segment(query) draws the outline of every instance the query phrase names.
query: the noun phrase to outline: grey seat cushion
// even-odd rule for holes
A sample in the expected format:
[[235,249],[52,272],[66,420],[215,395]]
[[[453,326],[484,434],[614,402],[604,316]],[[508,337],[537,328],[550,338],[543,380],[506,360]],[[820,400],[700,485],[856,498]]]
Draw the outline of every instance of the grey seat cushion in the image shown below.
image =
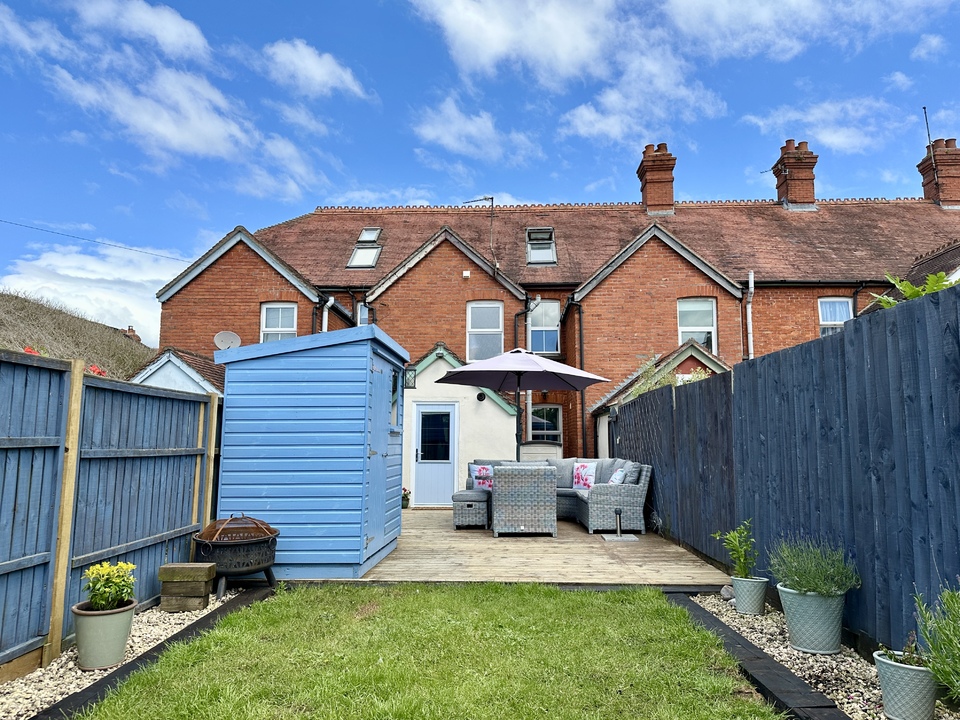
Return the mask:
[[557,497],[575,497],[578,491],[572,488],[573,487],[568,488],[564,487],[557,487]]
[[454,493],[452,497],[452,502],[485,502],[489,500],[490,496],[490,491],[485,489],[470,489],[466,490],[460,490]]
[[557,484],[558,490],[561,488],[572,488],[573,484],[573,472],[576,458],[567,458],[563,459],[551,459],[546,462],[557,469]]

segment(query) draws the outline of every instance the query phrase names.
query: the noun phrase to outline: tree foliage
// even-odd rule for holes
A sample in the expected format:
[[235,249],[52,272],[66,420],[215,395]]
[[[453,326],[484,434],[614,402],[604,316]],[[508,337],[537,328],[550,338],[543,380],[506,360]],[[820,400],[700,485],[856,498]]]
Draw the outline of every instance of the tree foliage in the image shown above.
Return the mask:
[[882,307],[887,308],[893,307],[900,302],[915,299],[956,285],[960,280],[951,282],[947,278],[945,272],[941,272],[927,275],[925,284],[919,287],[914,285],[910,282],[891,275],[887,273],[886,278],[903,295],[903,300],[898,300],[887,295],[879,295],[871,293]]

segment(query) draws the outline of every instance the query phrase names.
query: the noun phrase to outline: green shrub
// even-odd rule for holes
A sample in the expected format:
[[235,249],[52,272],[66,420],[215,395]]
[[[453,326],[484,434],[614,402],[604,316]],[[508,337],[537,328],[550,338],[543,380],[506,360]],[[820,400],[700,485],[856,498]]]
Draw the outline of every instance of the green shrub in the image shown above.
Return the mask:
[[926,605],[921,595],[915,595],[919,633],[926,647],[925,657],[931,670],[938,681],[947,687],[948,696],[955,701],[960,701],[960,591],[943,588],[940,593],[938,603],[932,607]]
[[833,547],[824,540],[806,539],[781,539],[770,553],[770,568],[772,573],[783,585],[792,590],[804,593],[810,592],[828,596],[842,595],[851,589],[858,588],[861,582],[854,563],[848,558],[842,548]]
[[733,563],[733,576],[740,578],[751,578],[758,554],[754,546],[755,541],[751,533],[751,519],[747,519],[735,529],[725,533],[717,532],[712,535],[715,539],[721,540]]
[[88,581],[83,589],[87,592],[92,609],[97,611],[112,610],[117,608],[126,601],[134,598],[134,589],[135,579],[132,573],[136,566],[132,563],[122,562],[113,565],[105,561],[87,569],[82,577]]

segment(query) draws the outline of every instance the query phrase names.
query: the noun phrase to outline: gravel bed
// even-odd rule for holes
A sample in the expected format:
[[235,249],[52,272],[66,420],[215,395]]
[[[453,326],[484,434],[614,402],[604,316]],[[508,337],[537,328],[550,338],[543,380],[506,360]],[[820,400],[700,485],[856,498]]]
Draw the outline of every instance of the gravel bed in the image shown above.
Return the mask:
[[[854,720],[883,720],[882,697],[875,666],[844,645],[837,655],[817,655],[794,650],[788,646],[786,624],[783,614],[768,605],[763,616],[741,615],[726,601],[717,595],[698,595],[692,599],[813,687],[833,700],[841,710]],[[960,720],[960,713],[937,702],[936,720]]]
[[[87,671],[80,670],[76,664],[76,647],[70,647],[47,667],[36,670],[21,678],[0,684],[0,720],[21,720],[31,717],[64,698],[92,684],[109,674],[114,669]],[[215,595],[211,595],[208,607],[204,610],[175,613],[162,611],[156,606],[134,616],[131,635],[123,662],[129,662],[187,626],[215,609],[237,594],[232,591],[226,593],[221,601],[217,601]]]

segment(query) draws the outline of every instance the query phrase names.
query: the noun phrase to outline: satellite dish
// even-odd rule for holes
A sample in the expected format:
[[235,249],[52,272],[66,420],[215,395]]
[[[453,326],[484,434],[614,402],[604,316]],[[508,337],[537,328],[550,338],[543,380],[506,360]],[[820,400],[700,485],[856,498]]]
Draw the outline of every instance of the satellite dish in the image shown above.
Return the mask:
[[236,333],[229,331],[219,331],[214,338],[214,342],[217,347],[222,350],[238,347],[241,343],[241,339]]

